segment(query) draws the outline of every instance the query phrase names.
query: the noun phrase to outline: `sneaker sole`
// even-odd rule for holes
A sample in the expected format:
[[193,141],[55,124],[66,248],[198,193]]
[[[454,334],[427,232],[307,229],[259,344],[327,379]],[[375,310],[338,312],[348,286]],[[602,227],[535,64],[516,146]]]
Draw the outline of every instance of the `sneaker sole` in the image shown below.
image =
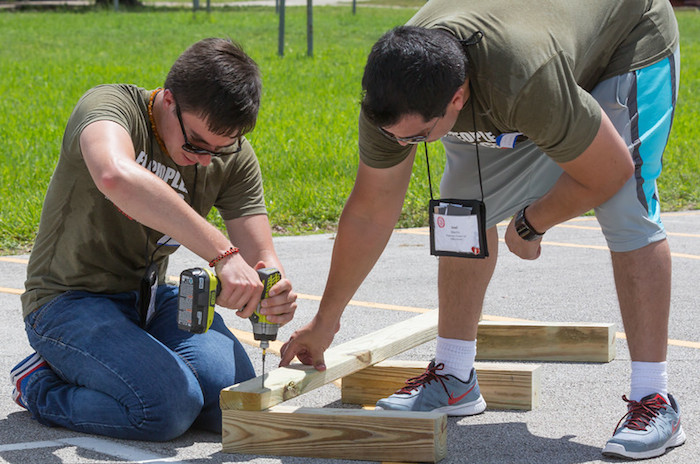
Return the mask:
[[[442,407],[431,410],[433,412],[445,413],[449,416],[467,416],[481,414],[486,408],[486,402],[481,395],[478,399],[472,402],[455,405]],[[386,410],[380,406],[379,406],[375,406],[375,410]],[[393,409],[385,409],[389,411]]]
[[34,353],[34,354],[24,360],[21,364],[17,366],[11,371],[10,376],[10,381],[13,386],[16,386],[18,381],[31,371],[40,366],[45,362],[39,355],[38,353]]
[[13,399],[16,404],[21,407],[25,409],[28,409],[26,405],[23,401],[20,393],[15,389],[13,389],[12,396]]
[[683,445],[686,440],[686,435],[681,427],[664,445],[658,448],[651,450],[639,452],[627,451],[623,444],[615,443],[607,443],[602,452],[603,455],[607,457],[634,459],[647,459],[657,457],[662,455],[671,449]]
[[481,394],[477,400],[467,403],[441,407],[434,410],[436,412],[441,412],[445,413],[449,416],[468,416],[480,414],[484,412],[487,405]]

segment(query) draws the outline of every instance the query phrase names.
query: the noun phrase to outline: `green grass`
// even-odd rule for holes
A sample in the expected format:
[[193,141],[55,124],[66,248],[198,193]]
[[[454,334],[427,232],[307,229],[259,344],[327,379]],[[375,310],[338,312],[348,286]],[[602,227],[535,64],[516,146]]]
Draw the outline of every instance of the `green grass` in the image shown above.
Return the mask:
[[[314,7],[314,57],[306,57],[305,8],[287,8],[285,57],[277,56],[277,17],[271,7],[216,10],[210,15],[188,11],[137,11],[116,13],[109,11],[0,13],[1,46],[0,51],[0,147],[0,253],[6,254],[30,247],[38,226],[43,197],[59,151],[64,125],[77,99],[91,86],[109,82],[128,82],[152,89],[161,85],[172,62],[188,45],[205,36],[225,36],[238,40],[262,68],[264,87],[262,106],[257,127],[250,135],[264,173],[266,196],[271,221],[277,233],[304,233],[333,228],[351,189],[357,167],[357,121],[362,69],[371,45],[385,30],[405,22],[416,9],[358,8],[358,15],[345,7]],[[683,80],[672,140],[666,153],[666,168],[659,183],[665,210],[695,208],[700,206],[699,130],[700,97],[691,91],[700,84],[699,14],[684,11],[678,15],[682,33]],[[428,190],[425,164],[421,155],[416,165],[400,226],[425,225]],[[436,189],[441,174],[444,152],[440,144],[431,145],[431,169]],[[211,221],[218,222],[216,214],[210,215]]]
[[698,91],[700,87],[700,10],[676,12],[681,34],[681,80],[678,101],[670,140],[664,156],[664,170],[659,181],[659,189],[664,210],[696,209],[700,208],[700,95]]

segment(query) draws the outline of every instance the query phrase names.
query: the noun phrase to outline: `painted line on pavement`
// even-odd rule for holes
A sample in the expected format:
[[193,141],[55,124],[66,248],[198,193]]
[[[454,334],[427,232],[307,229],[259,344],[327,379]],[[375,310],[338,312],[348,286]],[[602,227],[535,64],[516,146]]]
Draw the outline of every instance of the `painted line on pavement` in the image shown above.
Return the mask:
[[75,437],[48,441],[40,441],[0,445],[0,453],[10,451],[19,451],[43,448],[73,446],[93,451],[110,456],[136,464],[153,464],[164,463],[187,464],[187,462],[174,457],[165,457],[152,453],[146,451],[136,447],[124,445],[105,439],[90,437]]
[[[560,242],[542,241],[541,244],[547,246],[554,246],[574,248],[595,249],[595,250],[610,251],[607,246],[579,244]],[[429,235],[429,230],[426,228],[419,228],[415,229],[404,229],[396,232],[403,234],[422,235]],[[682,258],[700,260],[700,255],[697,255],[682,253],[671,252],[671,256],[677,258]],[[676,235],[680,235],[688,237],[696,237],[700,238],[700,235],[694,234],[674,234]],[[505,243],[504,238],[499,238],[499,242]],[[567,227],[584,228],[577,226],[569,226]],[[669,233],[667,235],[675,235]]]
[[[419,313],[425,313],[433,309],[416,307],[389,304],[374,302],[368,302],[356,300],[350,300],[348,306],[364,307],[378,309],[383,309],[397,311]],[[498,316],[483,315],[483,320],[514,322],[538,322],[532,320]],[[700,349],[700,342],[689,341],[673,339],[669,339],[668,342],[669,345]],[[313,301],[321,301],[321,296],[307,294],[297,293],[298,298]],[[0,293],[10,293],[20,295],[24,291],[20,289],[16,289],[0,287]],[[616,336],[622,339],[626,339],[624,332],[617,332]]]
[[[429,235],[429,228],[425,227],[420,228],[402,229],[396,231],[397,233],[419,235]],[[601,227],[591,226],[587,226],[568,224],[559,224],[553,228],[564,228],[584,230],[594,230],[601,231]],[[668,236],[695,238],[700,238],[700,234],[696,234],[673,232],[665,231]],[[509,223],[499,223],[498,226],[507,226]],[[602,248],[607,250],[607,246]],[[503,241],[503,239],[499,239],[499,241]]]
[[[370,307],[368,308],[383,309],[406,312],[425,313],[431,310],[430,309],[406,306],[388,304],[371,302],[365,302],[351,299],[347,306]],[[297,293],[298,298],[315,301],[321,301],[321,296]]]
[[8,288],[4,287],[0,287],[0,293],[6,293],[20,295],[25,291],[21,289]]
[[23,264],[28,264],[28,259],[24,258],[6,257],[0,256],[0,261],[7,262]]

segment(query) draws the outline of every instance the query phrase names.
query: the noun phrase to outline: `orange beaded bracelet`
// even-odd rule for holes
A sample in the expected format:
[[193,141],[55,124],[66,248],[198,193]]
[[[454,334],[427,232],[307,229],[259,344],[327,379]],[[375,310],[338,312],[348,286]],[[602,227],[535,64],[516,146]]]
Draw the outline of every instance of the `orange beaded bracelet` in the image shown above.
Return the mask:
[[218,256],[209,262],[209,267],[214,267],[218,262],[227,257],[239,252],[239,248],[232,246],[230,249],[223,253]]

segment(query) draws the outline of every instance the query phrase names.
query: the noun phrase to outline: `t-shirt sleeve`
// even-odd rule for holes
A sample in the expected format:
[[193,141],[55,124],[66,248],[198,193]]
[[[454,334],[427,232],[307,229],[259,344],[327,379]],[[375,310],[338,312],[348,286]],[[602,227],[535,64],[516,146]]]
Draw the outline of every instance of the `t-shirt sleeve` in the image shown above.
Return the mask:
[[80,136],[85,127],[97,121],[112,121],[124,127],[134,140],[138,139],[136,134],[145,130],[142,126],[141,111],[133,96],[124,86],[102,85],[93,88],[86,92],[77,103],[68,121],[63,142],[64,153],[81,153],[79,145]]
[[411,145],[402,146],[397,142],[391,140],[382,134],[378,128],[361,112],[359,119],[359,149],[360,159],[369,166],[375,168],[388,168],[396,165],[403,161],[411,152]]
[[523,133],[556,162],[566,162],[575,159],[591,144],[599,129],[601,121],[601,108],[594,98],[577,84],[567,58],[561,53],[556,55],[541,67],[537,71],[520,91],[512,109],[509,124]]
[[242,151],[234,156],[224,173],[225,176],[214,204],[225,221],[255,214],[266,214],[263,185],[261,171],[258,160],[250,143],[244,137]]

